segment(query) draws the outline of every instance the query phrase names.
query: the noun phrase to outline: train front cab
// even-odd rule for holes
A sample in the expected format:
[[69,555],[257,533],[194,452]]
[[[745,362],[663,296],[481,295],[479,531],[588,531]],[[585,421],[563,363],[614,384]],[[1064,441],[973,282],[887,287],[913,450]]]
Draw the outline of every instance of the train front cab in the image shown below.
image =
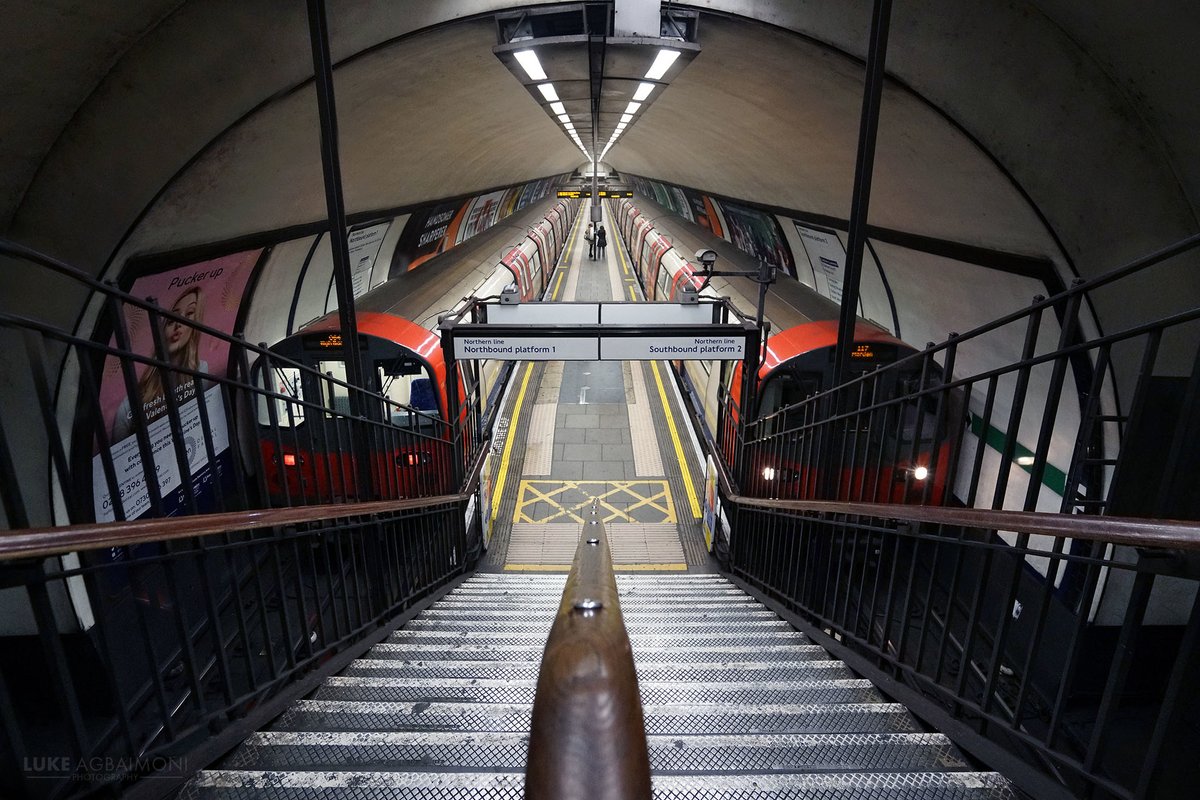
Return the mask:
[[[770,339],[743,451],[743,492],[755,497],[942,505],[949,498],[952,449],[957,440],[946,421],[956,418],[956,393],[932,393],[916,400],[894,402],[905,395],[941,384],[941,371],[934,365],[926,366],[924,380],[920,361],[902,368],[880,369],[916,352],[913,348],[883,333],[860,324],[852,351],[850,379],[868,376],[856,389],[851,408],[875,406],[875,411],[847,415],[843,422],[828,422],[836,414],[834,394],[819,396],[833,385],[835,323],[821,322],[798,326]],[[741,364],[734,365],[725,407],[730,418],[721,441],[727,460],[736,456],[736,438],[730,434],[736,426],[742,387]]]
[[266,493],[275,505],[392,499],[449,494],[456,491],[452,430],[446,420],[445,369],[438,340],[432,333],[402,318],[381,314],[359,314],[359,349],[366,354],[368,391],[361,394],[360,418],[352,416],[345,346],[334,320],[323,320],[269,348],[275,354],[308,367],[306,371],[281,362],[272,363],[268,374],[263,358],[255,365],[255,376],[261,386],[284,397],[273,401],[274,409],[261,397],[257,407],[258,441]]

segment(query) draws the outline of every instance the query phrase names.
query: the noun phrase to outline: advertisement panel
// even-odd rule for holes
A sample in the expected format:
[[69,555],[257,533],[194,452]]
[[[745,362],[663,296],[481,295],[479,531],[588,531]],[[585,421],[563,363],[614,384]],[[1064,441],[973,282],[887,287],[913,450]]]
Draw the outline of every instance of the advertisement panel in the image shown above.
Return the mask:
[[[190,376],[170,369],[191,485],[183,486],[183,471],[176,457],[176,443],[171,433],[164,375],[158,366],[140,365],[135,366],[136,395],[130,398],[119,361],[111,357],[106,360],[101,378],[99,401],[121,502],[126,519],[136,519],[150,510],[149,476],[155,476],[166,516],[184,512],[193,498],[200,512],[215,510],[215,482],[229,480],[232,453],[220,386],[206,380],[197,385]],[[263,249],[256,249],[135,278],[128,292],[145,298],[184,317],[230,334],[234,330],[241,301]],[[228,370],[229,344],[174,321],[160,320],[160,331],[171,366],[224,378]],[[93,458],[93,489],[95,520],[102,522],[116,519],[116,506],[109,490],[97,436]],[[148,312],[128,306],[125,313],[132,351],[149,357],[156,351]],[[135,406],[139,403],[147,425],[153,468],[143,465],[138,444]],[[210,463],[203,433],[200,403],[204,403],[217,463]]]
[[759,210],[727,201],[721,201],[720,206],[723,211],[726,230],[725,238],[741,250],[759,261],[764,261],[795,278],[795,268],[792,255],[777,221],[774,216]]
[[500,219],[500,212],[507,189],[482,195],[477,196],[468,202],[463,222],[458,229],[454,244],[460,244],[477,234],[489,229]]
[[370,289],[374,267],[385,236],[390,226],[390,221],[351,231],[349,235],[349,252],[354,296],[359,297]]
[[441,253],[445,248],[446,236],[451,224],[463,206],[461,202],[439,204],[416,211],[410,217],[398,241],[389,271],[389,279],[394,277],[418,266],[426,260]]
[[812,267],[818,292],[839,304],[842,298],[846,257],[845,249],[836,233],[803,225],[797,221],[793,221]]
[[459,201],[444,203],[415,211],[410,216],[397,242],[389,272],[391,278],[415,268],[425,261],[451,248],[488,229],[513,213],[545,197],[559,181],[562,176],[553,176]]

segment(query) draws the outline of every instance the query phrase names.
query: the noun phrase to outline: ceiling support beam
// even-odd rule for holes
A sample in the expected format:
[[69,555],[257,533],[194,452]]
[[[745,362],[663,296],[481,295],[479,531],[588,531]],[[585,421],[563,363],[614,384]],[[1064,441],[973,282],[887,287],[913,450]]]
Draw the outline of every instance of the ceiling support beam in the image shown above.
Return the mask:
[[[307,7],[314,71],[314,84],[317,96],[321,139],[321,153],[333,266],[334,282],[338,304],[348,382],[354,387],[370,389],[366,381],[367,372],[359,349],[355,344],[358,340],[352,277],[348,246],[347,225],[338,144],[338,133],[325,0],[308,0]],[[364,411],[354,407],[360,400],[358,392],[350,392],[351,411],[358,417]]]
[[877,135],[885,73],[884,69],[890,20],[892,0],[875,0],[866,65],[866,79],[864,89],[847,249],[847,261],[842,294],[835,359],[834,385],[841,384],[848,378],[849,356],[853,344],[857,318],[858,303]]

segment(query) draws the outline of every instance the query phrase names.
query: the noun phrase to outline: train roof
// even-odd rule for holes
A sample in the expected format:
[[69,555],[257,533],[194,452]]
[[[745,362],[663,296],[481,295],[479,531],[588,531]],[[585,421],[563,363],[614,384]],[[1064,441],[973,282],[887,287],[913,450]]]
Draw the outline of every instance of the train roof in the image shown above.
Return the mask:
[[[643,195],[637,194],[631,201],[651,221],[652,225],[667,237],[679,253],[696,269],[700,266],[694,262],[693,254],[700,249],[712,249],[718,254],[717,270],[758,271],[758,263],[754,258],[700,225],[688,221]],[[805,323],[839,319],[839,305],[781,271],[766,298],[765,316],[774,332],[780,332]],[[739,309],[751,318],[755,315],[758,291],[757,284],[747,278],[733,277],[717,277],[709,284],[718,295],[729,295]],[[859,326],[879,327],[859,317]]]
[[540,222],[559,201],[553,197],[548,197],[511,215],[487,230],[428,260],[411,270],[388,280],[356,300],[356,311],[391,314],[411,320],[426,328],[431,328],[437,315],[455,307],[465,294],[493,271],[502,257],[523,240],[532,226]]

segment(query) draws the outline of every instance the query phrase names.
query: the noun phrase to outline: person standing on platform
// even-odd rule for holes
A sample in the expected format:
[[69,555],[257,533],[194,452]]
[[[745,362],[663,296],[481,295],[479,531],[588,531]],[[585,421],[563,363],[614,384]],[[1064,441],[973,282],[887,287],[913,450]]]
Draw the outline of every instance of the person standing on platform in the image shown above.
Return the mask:
[[595,243],[598,257],[602,259],[605,257],[605,253],[607,241],[606,231],[602,223],[600,224],[597,229],[595,236]]
[[588,256],[589,260],[594,260],[596,253],[596,245],[594,229],[594,223],[589,222],[585,233],[585,238],[588,244]]

